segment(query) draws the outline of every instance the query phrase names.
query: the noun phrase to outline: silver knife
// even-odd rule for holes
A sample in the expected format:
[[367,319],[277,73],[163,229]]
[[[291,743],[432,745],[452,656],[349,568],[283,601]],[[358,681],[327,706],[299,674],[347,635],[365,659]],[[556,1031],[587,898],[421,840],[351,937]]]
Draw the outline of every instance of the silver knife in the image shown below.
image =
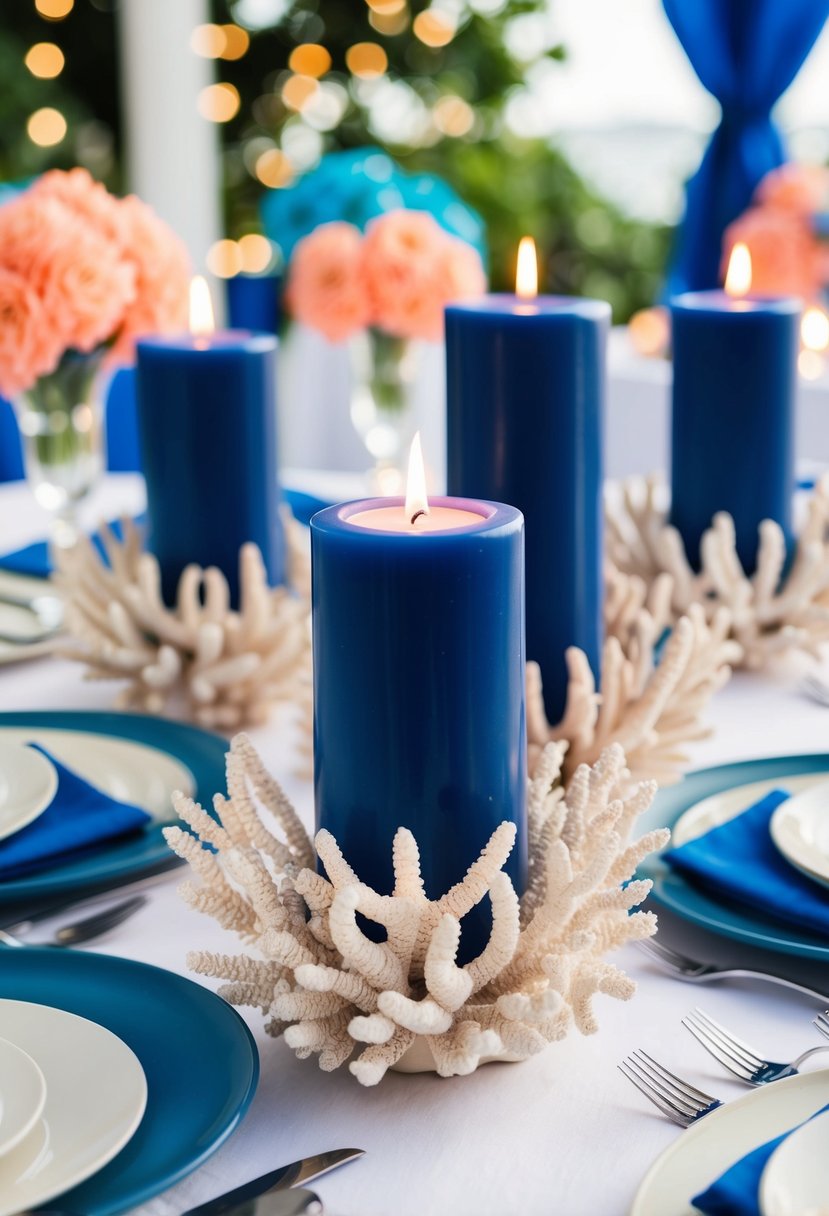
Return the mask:
[[268,1193],[241,1203],[230,1210],[235,1216],[325,1216],[325,1209],[319,1197],[311,1190],[304,1188],[291,1188],[291,1189]]
[[[323,1216],[323,1205],[313,1192],[296,1185],[315,1179],[339,1166],[364,1155],[365,1150],[357,1149],[334,1150],[281,1167],[204,1204],[185,1212],[182,1216]],[[35,1211],[19,1213],[19,1216],[77,1216],[57,1206],[48,1205]]]
[[[182,1216],[227,1216],[243,1212],[252,1216],[282,1216],[282,1206],[263,1202],[273,1194],[311,1181],[339,1166],[364,1155],[364,1149],[340,1149],[334,1150],[281,1167],[204,1204],[185,1212]],[[319,1202],[312,1192],[296,1192],[297,1202]],[[285,1208],[285,1216],[294,1210],[298,1213],[315,1211],[313,1206],[298,1206],[294,1209]]]

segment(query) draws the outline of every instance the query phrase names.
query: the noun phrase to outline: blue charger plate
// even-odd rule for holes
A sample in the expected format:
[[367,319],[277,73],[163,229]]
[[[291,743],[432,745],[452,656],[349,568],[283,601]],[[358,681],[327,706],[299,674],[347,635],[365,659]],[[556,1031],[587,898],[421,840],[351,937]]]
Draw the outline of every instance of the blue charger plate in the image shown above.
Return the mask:
[[235,1010],[206,988],[175,974],[152,966],[110,956],[33,947],[22,950],[4,950],[0,967],[0,997],[44,1004],[72,1012],[108,1028],[134,1051],[144,1069],[149,1093],[145,1114],[133,1138],[104,1169],[48,1206],[73,1216],[114,1216],[154,1197],[194,1170],[228,1138],[246,1113],[255,1091],[259,1069],[257,1047],[248,1029]]
[[[228,749],[228,740],[190,725],[144,715],[111,712],[34,711],[0,713],[0,727],[37,727],[80,731],[127,739],[155,748],[176,758],[191,772],[195,783],[195,798],[209,810],[212,806],[213,795],[225,789],[225,756]],[[38,899],[73,891],[111,885],[131,879],[171,862],[172,855],[162,835],[162,824],[155,823],[142,832],[28,877],[0,883],[0,904]],[[170,823],[175,819],[170,807]]]
[[[829,944],[824,937],[764,918],[756,911],[716,900],[668,866],[657,855],[647,858],[640,868],[639,876],[653,880],[652,899],[686,920],[723,936],[762,948],[827,962],[829,958]],[[733,763],[690,772],[678,785],[660,790],[650,811],[643,816],[642,825],[646,831],[659,826],[672,827],[683,813],[703,799],[744,784],[763,781],[782,781],[787,776],[816,773],[829,774],[829,754],[815,754],[775,757]]]

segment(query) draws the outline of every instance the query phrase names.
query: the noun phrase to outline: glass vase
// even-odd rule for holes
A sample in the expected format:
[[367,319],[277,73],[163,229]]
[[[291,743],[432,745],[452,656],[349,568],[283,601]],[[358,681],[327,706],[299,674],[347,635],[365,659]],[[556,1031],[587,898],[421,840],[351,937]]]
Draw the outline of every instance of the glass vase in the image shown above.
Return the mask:
[[351,375],[350,415],[352,423],[374,463],[371,473],[375,487],[385,493],[396,493],[402,485],[402,469],[406,459],[409,445],[418,426],[415,396],[418,368],[417,344],[407,339],[393,336],[376,329],[367,329],[354,336],[349,343]]
[[89,354],[68,351],[53,372],[38,379],[33,386],[15,398],[14,406],[22,439],[26,476],[38,503],[52,514],[54,522],[52,540],[59,547],[70,547],[78,537],[77,514],[79,506],[99,479],[103,469],[103,437],[105,396],[110,377],[103,365],[105,352],[99,349]]

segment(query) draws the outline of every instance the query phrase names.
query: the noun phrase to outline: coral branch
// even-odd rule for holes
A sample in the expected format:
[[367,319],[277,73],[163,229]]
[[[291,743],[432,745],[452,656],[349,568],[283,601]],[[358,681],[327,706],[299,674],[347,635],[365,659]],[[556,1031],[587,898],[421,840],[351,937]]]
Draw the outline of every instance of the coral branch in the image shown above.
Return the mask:
[[87,665],[87,678],[124,681],[125,687],[118,699],[119,706],[153,713],[182,708],[195,722],[208,727],[234,729],[247,722],[263,723],[275,703],[305,701],[310,681],[310,639],[306,539],[300,526],[290,516],[286,521],[293,591],[286,587],[269,588],[262,557],[254,544],[243,545],[239,556],[240,602],[238,611],[230,609],[228,583],[219,570],[187,566],[180,578],[175,606],[167,607],[161,598],[159,566],[154,556],[142,551],[138,532],[131,520],[122,521],[122,542],[106,526],[101,531],[106,560],[86,538],[60,553],[56,581],[66,602],[66,627],[71,639],[62,648],[63,655]]
[[[756,570],[749,577],[737,557],[733,519],[724,512],[716,515],[701,542],[701,568],[698,573],[690,567],[679,532],[667,523],[667,494],[656,479],[626,482],[621,501],[608,508],[608,556],[613,568],[611,579],[620,585],[636,583],[660,600],[662,624],[670,626],[697,607],[711,628],[719,614],[734,647],[729,663],[759,669],[784,650],[801,650],[814,656],[829,637],[829,479],[822,479],[813,492],[788,570],[785,536],[777,523],[767,519],[759,525]],[[622,613],[617,633],[629,632],[631,616]],[[620,604],[618,592],[613,603]]]

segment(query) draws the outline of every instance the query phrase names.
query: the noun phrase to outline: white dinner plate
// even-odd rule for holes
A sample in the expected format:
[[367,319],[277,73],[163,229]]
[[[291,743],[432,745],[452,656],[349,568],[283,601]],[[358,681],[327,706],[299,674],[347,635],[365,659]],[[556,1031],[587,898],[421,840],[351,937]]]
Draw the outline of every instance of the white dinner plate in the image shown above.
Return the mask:
[[740,785],[712,795],[689,807],[677,820],[672,830],[671,847],[678,847],[729,821],[759,801],[774,790],[783,789],[793,795],[827,782],[825,771],[807,774],[799,774]]
[[5,1039],[0,1039],[0,1158],[20,1144],[40,1118],[46,1100],[46,1083],[42,1072],[32,1057],[15,1044]]
[[12,835],[34,821],[53,800],[58,784],[55,768],[45,756],[29,747],[0,737],[0,840]]
[[660,1155],[643,1180],[630,1211],[630,1216],[693,1216],[690,1199],[704,1190],[742,1157],[766,1142],[789,1131],[813,1115],[829,1102],[829,1069],[797,1075],[757,1089],[719,1108],[679,1134],[673,1144]]
[[133,1052],[111,1032],[93,1022],[53,1007],[0,999],[0,1034],[25,1050],[39,1065],[46,1081],[46,1101],[42,1116],[21,1143],[0,1159],[0,1216],[7,1216],[44,1203],[83,1181],[109,1162],[129,1140],[140,1123],[146,1105],[147,1089],[143,1069]]
[[159,822],[169,821],[171,816],[171,794],[178,789],[192,795],[195,788],[193,776],[185,766],[171,755],[152,747],[115,737],[85,732],[36,727],[26,728],[0,727],[0,742],[21,743],[36,742],[80,776],[119,801],[137,805]]
[[762,1216],[802,1216],[810,1212],[829,1212],[829,1156],[826,1151],[829,1140],[829,1111],[802,1126],[779,1145],[767,1163],[761,1179],[759,1197]]
[[802,790],[780,805],[772,816],[770,823],[770,834],[775,845],[788,862],[816,881],[829,886],[829,781],[824,781],[817,785]]

